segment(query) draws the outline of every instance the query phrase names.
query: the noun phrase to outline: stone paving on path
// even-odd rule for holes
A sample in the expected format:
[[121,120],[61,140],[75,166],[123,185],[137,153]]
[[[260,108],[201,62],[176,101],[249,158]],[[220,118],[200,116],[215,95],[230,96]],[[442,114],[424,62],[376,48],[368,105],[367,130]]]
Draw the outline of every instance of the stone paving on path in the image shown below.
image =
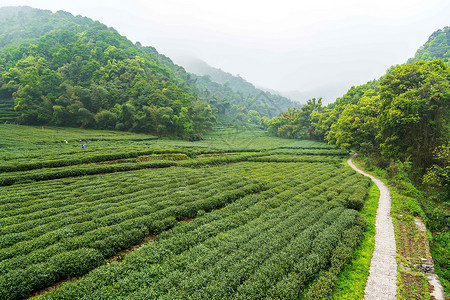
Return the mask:
[[375,177],[362,171],[353,164],[352,160],[358,154],[355,154],[347,160],[349,166],[358,172],[372,179],[380,191],[380,195],[376,217],[376,224],[375,247],[370,267],[370,274],[366,286],[364,299],[396,299],[397,279],[396,246],[394,231],[392,220],[390,213],[392,202],[389,189],[382,181]]

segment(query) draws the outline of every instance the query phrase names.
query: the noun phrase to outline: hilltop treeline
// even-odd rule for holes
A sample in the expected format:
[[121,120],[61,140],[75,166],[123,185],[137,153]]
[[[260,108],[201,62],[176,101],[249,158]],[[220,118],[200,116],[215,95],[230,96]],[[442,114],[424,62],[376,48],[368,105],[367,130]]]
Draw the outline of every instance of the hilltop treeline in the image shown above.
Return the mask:
[[[169,68],[162,64],[154,49],[135,45],[112,29],[86,18],[74,17],[67,13],[61,12],[53,14],[47,11],[24,8],[17,8],[18,13],[3,19],[3,24],[14,29],[18,26],[26,28],[31,33],[23,35],[22,44],[5,47],[0,52],[1,76],[0,80],[2,97],[10,97],[14,98],[15,109],[19,114],[19,122],[23,124],[38,125],[45,124],[61,126],[72,126],[88,128],[115,129],[192,138],[201,134],[212,126],[215,118],[211,107],[198,99],[188,85]],[[8,44],[11,35],[3,33],[0,40],[0,45]],[[43,31],[39,27],[49,28],[48,32],[36,39],[30,41],[28,37],[38,36]],[[44,24],[34,21],[23,20],[43,20]]]
[[414,57],[409,59],[407,63],[410,63],[421,60],[430,60],[440,58],[447,62],[450,62],[450,27],[445,27],[436,31],[431,35],[426,43],[421,47],[417,51]]
[[225,115],[239,121],[260,124],[261,117],[274,117],[283,110],[295,104],[286,98],[261,91],[241,78],[221,71],[228,76],[226,82],[218,82],[209,76],[200,76],[188,73],[185,69],[173,63],[171,59],[159,53],[152,47],[143,47],[139,42],[135,44],[100,22],[61,11],[55,13],[26,7],[6,7],[0,9],[0,105],[8,118],[2,118],[0,112],[0,121],[11,121],[14,114],[11,104],[13,99],[17,123],[31,125],[50,125],[119,130],[150,133],[161,136],[174,136],[191,139],[197,139],[214,124],[218,115]]
[[220,69],[212,67],[203,61],[196,59],[191,59],[186,62],[187,70],[195,74],[195,85],[199,90],[201,99],[205,100],[211,105],[218,108],[218,114],[227,114],[241,121],[248,121],[252,123],[259,123],[262,117],[272,118],[279,115],[283,110],[300,105],[287,98],[280,95],[267,92],[257,88],[251,83],[239,76],[235,76]]
[[265,123],[270,133],[289,138],[307,137],[327,141],[342,148],[356,150],[377,157],[379,165],[387,165],[391,160],[411,161],[415,168],[423,171],[435,164],[442,163],[433,176],[441,185],[448,186],[448,161],[440,159],[442,152],[448,151],[450,115],[449,111],[450,97],[450,65],[442,60],[420,61],[391,68],[386,75],[379,79],[357,87],[353,87],[342,97],[335,102],[324,107],[313,99],[300,109],[291,109]]

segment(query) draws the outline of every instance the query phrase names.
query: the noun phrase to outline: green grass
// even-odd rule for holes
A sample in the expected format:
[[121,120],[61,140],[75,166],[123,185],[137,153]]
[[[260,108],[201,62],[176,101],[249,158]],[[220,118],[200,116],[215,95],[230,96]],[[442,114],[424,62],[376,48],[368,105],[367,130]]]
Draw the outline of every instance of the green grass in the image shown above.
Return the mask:
[[374,249],[375,243],[375,223],[376,213],[378,206],[379,191],[375,184],[372,181],[369,191],[368,198],[365,203],[361,213],[366,219],[367,225],[362,242],[356,249],[353,258],[349,265],[347,265],[339,275],[333,294],[333,299],[347,299],[351,300],[356,299],[362,299],[364,296],[364,292],[367,279],[369,275],[370,264]]

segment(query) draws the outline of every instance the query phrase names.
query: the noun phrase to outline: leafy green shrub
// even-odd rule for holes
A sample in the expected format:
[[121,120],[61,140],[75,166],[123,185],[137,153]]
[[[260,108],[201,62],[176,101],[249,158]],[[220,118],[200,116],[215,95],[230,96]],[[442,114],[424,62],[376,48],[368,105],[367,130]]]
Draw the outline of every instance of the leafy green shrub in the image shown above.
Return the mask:
[[47,264],[51,267],[56,274],[57,274],[58,278],[71,277],[82,275],[95,268],[99,266],[104,263],[103,256],[99,252],[93,249],[81,248],[76,250],[64,252],[50,258]]

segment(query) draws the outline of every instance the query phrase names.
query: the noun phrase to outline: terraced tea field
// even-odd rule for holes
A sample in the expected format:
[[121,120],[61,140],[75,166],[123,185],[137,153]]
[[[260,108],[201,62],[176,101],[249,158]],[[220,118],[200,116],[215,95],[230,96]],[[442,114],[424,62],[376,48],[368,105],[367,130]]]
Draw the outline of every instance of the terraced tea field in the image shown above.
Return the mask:
[[[267,137],[262,133],[237,133],[235,138],[222,139],[224,131],[216,132],[198,142],[159,140],[149,136],[112,132],[52,129],[2,125],[0,131],[5,138],[1,147],[0,180],[2,192],[0,196],[0,299],[21,299],[69,278],[75,278],[46,293],[37,293],[43,299],[189,299],[253,299],[270,298],[293,299],[331,294],[337,276],[350,259],[364,232],[365,220],[359,213],[367,194],[369,180],[353,171],[343,163],[348,153],[317,142],[288,140]],[[78,140],[89,141],[87,148],[83,150]]]
[[10,99],[0,99],[0,123],[12,123],[16,121],[17,116],[17,112],[14,111],[14,101]]

